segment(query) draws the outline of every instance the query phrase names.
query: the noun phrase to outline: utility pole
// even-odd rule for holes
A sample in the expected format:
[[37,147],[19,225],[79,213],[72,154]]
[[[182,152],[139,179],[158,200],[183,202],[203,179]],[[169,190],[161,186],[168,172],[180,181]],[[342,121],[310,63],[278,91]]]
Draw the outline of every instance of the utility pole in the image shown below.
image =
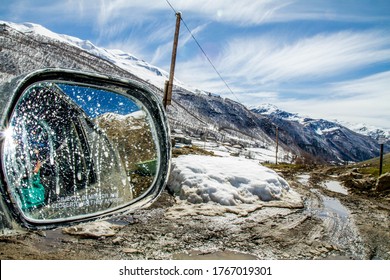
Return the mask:
[[181,14],[182,13],[178,12],[176,14],[176,26],[175,30],[173,46],[171,62],[169,78],[169,79],[170,80],[165,82],[164,95],[164,107],[166,110],[166,106],[171,104],[174,75],[175,66],[178,42],[180,28]]
[[386,138],[382,137],[381,136],[378,140],[378,141],[380,145],[380,162],[379,171],[379,175],[380,177],[382,173],[383,161],[384,143],[386,142]]
[[278,126],[276,126],[276,154],[275,163],[277,166],[278,162],[278,149],[279,135]]
[[384,144],[380,144],[380,166],[379,171],[379,175],[380,177],[382,173],[383,163],[383,154]]

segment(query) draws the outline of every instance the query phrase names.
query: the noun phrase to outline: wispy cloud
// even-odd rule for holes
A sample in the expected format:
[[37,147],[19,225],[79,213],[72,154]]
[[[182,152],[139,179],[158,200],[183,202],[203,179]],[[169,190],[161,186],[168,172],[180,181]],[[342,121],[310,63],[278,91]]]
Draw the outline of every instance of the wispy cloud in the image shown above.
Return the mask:
[[359,2],[345,5],[345,1],[317,0],[319,1],[293,0],[243,0],[239,1],[231,0],[218,1],[208,0],[170,0],[177,10],[181,10],[188,13],[196,13],[205,18],[217,21],[235,23],[241,25],[258,25],[267,23],[284,22],[303,20],[316,20],[320,19],[323,21],[347,21],[362,22],[388,19],[386,11],[382,9],[381,5],[369,5]]
[[220,66],[236,78],[246,79],[253,84],[262,84],[275,81],[279,83],[293,80],[320,80],[329,77],[334,77],[346,72],[375,63],[390,61],[390,37],[387,33],[379,31],[356,32],[350,31],[342,31],[337,33],[319,34],[312,37],[302,38],[292,42],[287,42],[281,38],[276,39],[272,36],[264,36],[256,38],[238,38],[230,42],[220,59]]
[[390,71],[386,71],[358,79],[351,80],[333,84],[332,83],[331,88],[333,93],[339,95],[346,97],[351,97],[355,98],[363,95],[369,98],[372,97],[379,97],[389,101],[387,103],[390,112],[390,96],[389,92],[390,86]]
[[364,123],[373,125],[387,129],[390,129],[389,118],[390,120],[390,112],[389,107],[390,101],[388,97],[384,96],[381,98],[372,98],[369,96],[362,96],[355,98],[351,97],[342,99],[335,99],[329,98],[315,99],[317,98],[302,100],[292,99],[278,100],[274,103],[283,109],[292,112],[298,113],[301,115],[306,115],[314,118],[335,119],[347,121],[353,123]]
[[[288,98],[275,100],[274,103],[286,110],[308,115],[312,117],[330,119],[338,119],[348,121],[354,123],[358,122],[365,123],[370,123],[377,126],[390,129],[390,96],[387,91],[390,87],[390,71],[386,71],[378,74],[371,75],[358,79],[349,80],[338,83],[323,84],[321,90],[322,94],[317,95],[312,98],[298,99],[291,96]],[[313,92],[317,89],[312,88]]]
[[223,22],[233,22],[244,25],[257,24],[269,21],[273,16],[276,11],[290,4],[292,1],[280,0],[262,0],[258,1],[246,0],[239,1],[231,0],[221,1],[199,0],[191,0],[187,1],[171,0],[172,4],[176,7],[176,9],[188,12],[201,14],[204,17],[213,20]]

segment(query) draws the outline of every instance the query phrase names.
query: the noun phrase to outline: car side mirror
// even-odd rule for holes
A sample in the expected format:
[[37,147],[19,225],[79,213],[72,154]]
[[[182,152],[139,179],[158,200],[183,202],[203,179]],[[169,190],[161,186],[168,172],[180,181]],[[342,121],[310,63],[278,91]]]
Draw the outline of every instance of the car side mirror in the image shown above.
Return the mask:
[[169,132],[165,113],[156,94],[148,87],[138,82],[108,77],[101,75],[68,70],[44,69],[19,77],[0,88],[1,136],[1,176],[0,187],[2,198],[0,202],[1,219],[0,223],[2,227],[11,227],[15,221],[25,227],[36,229],[44,229],[81,222],[128,212],[148,204],[155,200],[165,186],[169,174],[171,152]]

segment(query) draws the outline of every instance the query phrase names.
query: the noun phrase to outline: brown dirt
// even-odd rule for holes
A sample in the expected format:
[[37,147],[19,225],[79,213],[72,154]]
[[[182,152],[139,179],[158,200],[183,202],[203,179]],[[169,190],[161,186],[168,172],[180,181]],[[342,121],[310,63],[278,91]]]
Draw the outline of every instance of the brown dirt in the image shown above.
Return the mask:
[[[327,190],[320,186],[321,182],[328,179],[330,174],[321,169],[306,173],[310,178],[307,184],[298,179],[299,173],[290,173],[286,178],[290,184],[304,199],[305,208],[263,207],[249,212],[227,211],[223,208],[184,204],[165,192],[161,196],[150,208],[137,211],[131,215],[123,216],[110,220],[110,236],[101,235],[93,236],[86,234],[73,235],[64,233],[64,229],[37,232],[33,231],[0,237],[0,259],[7,259],[182,259],[248,259],[252,258],[263,259],[390,259],[390,204],[388,196],[374,195],[352,190],[346,195]],[[329,212],[324,206],[324,199],[336,199],[349,211],[346,219]],[[81,225],[76,231],[86,230]]]

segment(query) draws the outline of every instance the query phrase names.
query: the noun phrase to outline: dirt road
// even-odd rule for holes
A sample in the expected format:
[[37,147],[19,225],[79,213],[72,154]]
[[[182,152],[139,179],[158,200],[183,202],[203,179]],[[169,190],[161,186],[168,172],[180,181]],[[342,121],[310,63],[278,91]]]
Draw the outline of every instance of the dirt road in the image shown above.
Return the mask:
[[302,205],[281,205],[274,204],[244,209],[237,209],[206,204],[188,204],[178,201],[166,192],[148,209],[140,210],[133,214],[114,219],[109,222],[100,222],[89,225],[38,232],[30,232],[0,237],[0,259],[187,259],[390,259],[390,201],[384,197],[380,198],[352,192],[344,194],[338,190],[331,190],[326,186],[325,182],[337,182],[337,178],[322,176],[318,181],[318,171],[308,173],[284,174],[291,187],[303,197]]

